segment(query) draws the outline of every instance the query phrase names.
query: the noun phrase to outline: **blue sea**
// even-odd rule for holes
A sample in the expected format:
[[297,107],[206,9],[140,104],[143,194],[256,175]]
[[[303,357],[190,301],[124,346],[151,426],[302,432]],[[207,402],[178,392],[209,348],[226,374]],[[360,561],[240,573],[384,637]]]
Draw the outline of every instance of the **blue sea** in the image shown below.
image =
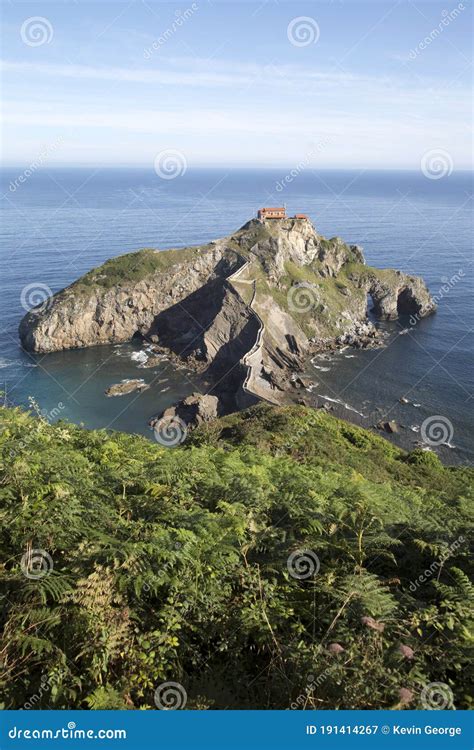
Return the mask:
[[[149,435],[148,419],[177,399],[206,387],[193,373],[164,362],[156,370],[139,369],[138,343],[40,355],[23,352],[16,332],[23,313],[22,298],[46,287],[54,293],[110,257],[144,247],[166,248],[199,244],[231,233],[247,221],[261,205],[286,205],[289,213],[307,212],[320,234],[363,246],[367,263],[382,268],[395,268],[423,276],[438,301],[438,313],[411,326],[408,320],[383,325],[388,335],[386,348],[372,351],[345,351],[307,366],[317,384],[309,398],[332,405],[336,414],[368,427],[381,418],[394,419],[402,426],[393,439],[408,448],[420,440],[420,426],[429,417],[442,417],[450,432],[447,444],[434,449],[448,463],[468,463],[474,459],[472,397],[474,390],[472,363],[472,174],[463,171],[432,180],[420,172],[332,171],[241,170],[191,169],[175,179],[163,180],[151,169],[100,168],[40,169],[18,182],[22,169],[5,169],[1,176],[1,264],[0,389],[6,392],[6,402],[26,406],[32,397],[48,420],[65,419],[93,428],[104,427]],[[104,389],[121,379],[140,377],[155,383],[147,392],[106,399]]]

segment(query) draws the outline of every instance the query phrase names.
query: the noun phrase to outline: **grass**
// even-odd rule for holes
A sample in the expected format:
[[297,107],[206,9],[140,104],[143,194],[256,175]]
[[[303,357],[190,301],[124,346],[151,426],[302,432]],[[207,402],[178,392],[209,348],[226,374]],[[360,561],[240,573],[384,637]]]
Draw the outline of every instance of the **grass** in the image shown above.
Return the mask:
[[[316,334],[325,337],[337,336],[342,331],[336,322],[340,314],[350,306],[351,297],[356,298],[358,302],[362,302],[365,296],[364,290],[357,288],[342,271],[337,278],[331,277],[322,277],[318,272],[319,265],[317,261],[310,265],[301,267],[289,261],[285,264],[285,274],[281,279],[278,288],[268,284],[264,271],[255,264],[249,272],[257,281],[257,303],[259,294],[271,296],[275,303],[288,313],[309,338]],[[315,305],[308,310],[300,312],[290,308],[288,294],[293,285],[307,282],[315,287]],[[350,297],[341,293],[343,289],[350,290]]]
[[474,469],[467,467],[445,467],[435,454],[417,449],[409,453],[381,437],[361,427],[351,424],[321,410],[315,411],[306,407],[296,406],[273,407],[266,404],[259,404],[245,411],[229,415],[192,433],[190,442],[195,445],[227,445],[229,449],[237,446],[241,449],[253,446],[265,452],[286,454],[302,463],[310,462],[324,467],[325,471],[343,467],[350,474],[357,473],[373,482],[382,483],[393,480],[400,484],[438,492],[442,491],[447,499],[457,496],[467,489],[474,475]]
[[189,263],[210,249],[210,245],[160,251],[149,248],[142,249],[136,252],[124,254],[108,260],[101,266],[90,271],[68,288],[75,293],[86,293],[98,288],[109,289],[131,282],[137,283],[149,276],[166,271],[175,266],[184,262]]

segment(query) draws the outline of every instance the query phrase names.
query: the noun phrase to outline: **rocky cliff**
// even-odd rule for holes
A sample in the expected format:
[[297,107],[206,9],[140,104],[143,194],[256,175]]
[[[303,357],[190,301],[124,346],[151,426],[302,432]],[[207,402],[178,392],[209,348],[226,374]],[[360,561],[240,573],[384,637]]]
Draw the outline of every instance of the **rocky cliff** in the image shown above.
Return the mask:
[[236,407],[246,406],[258,397],[278,403],[288,390],[292,372],[298,370],[309,351],[328,345],[355,341],[360,332],[373,333],[367,318],[367,298],[372,297],[374,314],[381,319],[392,320],[404,314],[424,317],[436,309],[423,280],[394,270],[377,270],[366,265],[360,248],[335,238],[329,240],[319,235],[308,219],[289,218],[278,220],[251,220],[234,234],[203,246],[163,251],[148,249],[111,259],[27,314],[20,324],[20,338],[25,349],[44,352],[102,344],[125,342],[138,335],[181,358],[216,384],[216,393],[230,395]]

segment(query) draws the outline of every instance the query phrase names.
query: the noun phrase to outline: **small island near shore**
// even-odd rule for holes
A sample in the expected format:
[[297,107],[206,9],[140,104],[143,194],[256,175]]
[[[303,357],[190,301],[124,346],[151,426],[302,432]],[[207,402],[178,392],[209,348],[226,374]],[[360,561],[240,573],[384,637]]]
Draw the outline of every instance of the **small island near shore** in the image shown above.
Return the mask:
[[[202,375],[210,385],[206,395],[195,393],[171,409],[191,426],[242,409],[261,401],[273,404],[305,403],[300,390],[311,389],[311,383],[302,375],[306,360],[319,352],[347,347],[372,348],[384,345],[382,335],[368,315],[368,298],[372,304],[372,319],[395,320],[400,316],[426,317],[437,308],[423,280],[396,270],[368,267],[360,247],[346,243],[338,237],[327,239],[320,235],[304,213],[287,218],[285,208],[265,208],[236,232],[205,245],[166,250],[146,249],[112,258],[26,314],[19,328],[22,344],[28,351],[45,352],[127,342],[138,337],[148,346],[148,367],[166,357]],[[106,395],[117,396],[149,387],[141,378],[111,385]]]

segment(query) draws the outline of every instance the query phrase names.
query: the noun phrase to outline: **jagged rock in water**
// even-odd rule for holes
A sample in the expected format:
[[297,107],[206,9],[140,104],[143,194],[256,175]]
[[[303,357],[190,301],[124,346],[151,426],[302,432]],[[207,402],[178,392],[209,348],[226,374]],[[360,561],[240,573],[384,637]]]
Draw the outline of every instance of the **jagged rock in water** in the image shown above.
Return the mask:
[[194,428],[205,422],[213,421],[219,415],[219,399],[215,396],[208,394],[194,393],[165,410],[156,418],[150,419],[150,426],[156,427],[161,420],[172,420],[176,417],[184,422],[187,427]]
[[141,392],[150,388],[150,385],[145,383],[142,379],[131,379],[127,380],[124,380],[119,383],[111,385],[105,392],[105,396],[112,397],[126,395],[136,391]]
[[393,434],[394,433],[398,433],[399,431],[397,423],[393,420],[389,421],[382,421],[377,424],[378,429],[384,430],[385,432]]

